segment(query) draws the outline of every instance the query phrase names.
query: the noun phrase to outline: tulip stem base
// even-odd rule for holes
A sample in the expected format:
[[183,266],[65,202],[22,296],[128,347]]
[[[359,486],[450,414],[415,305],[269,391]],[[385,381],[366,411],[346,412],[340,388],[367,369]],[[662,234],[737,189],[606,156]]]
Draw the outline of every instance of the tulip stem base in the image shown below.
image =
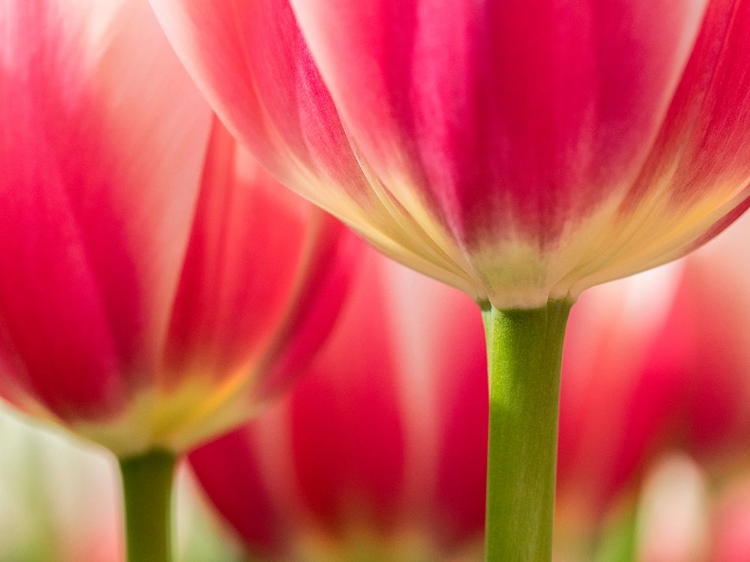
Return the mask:
[[549,302],[545,308],[527,310],[499,310],[490,306],[482,307],[488,350],[490,409],[485,542],[486,562],[547,562],[551,561],[553,513],[554,509],[560,376],[563,341],[571,302],[563,300]]
[[171,509],[172,487],[176,459],[175,455],[169,452],[157,450],[138,456],[120,460],[124,497],[127,562],[168,562],[172,561],[171,542]]

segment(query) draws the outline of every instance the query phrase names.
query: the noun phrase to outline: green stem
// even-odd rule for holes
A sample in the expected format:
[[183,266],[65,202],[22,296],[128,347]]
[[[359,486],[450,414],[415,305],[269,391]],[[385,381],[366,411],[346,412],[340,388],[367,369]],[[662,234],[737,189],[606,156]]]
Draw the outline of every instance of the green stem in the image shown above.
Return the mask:
[[547,562],[551,561],[553,516],[555,489],[560,373],[563,339],[571,301],[553,301],[541,309],[501,311],[489,306],[483,309],[488,352],[490,407],[486,526],[486,562]]
[[127,562],[168,562],[172,561],[171,544],[171,493],[176,457],[170,452],[155,450],[142,455],[120,460],[124,495]]

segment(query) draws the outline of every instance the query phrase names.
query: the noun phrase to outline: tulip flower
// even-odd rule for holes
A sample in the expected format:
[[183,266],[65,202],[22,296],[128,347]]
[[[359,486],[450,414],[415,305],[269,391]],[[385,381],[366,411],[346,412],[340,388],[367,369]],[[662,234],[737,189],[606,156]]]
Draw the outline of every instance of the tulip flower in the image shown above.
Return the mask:
[[[571,313],[562,368],[556,510],[556,552],[583,561],[598,559],[602,552],[616,544],[635,544],[635,528],[642,526],[635,498],[648,470],[663,453],[681,445],[686,436],[682,429],[698,396],[711,400],[724,392],[716,390],[740,385],[744,378],[737,369],[723,370],[717,366],[726,362],[723,357],[739,351],[711,345],[724,339],[723,330],[716,331],[713,319],[727,312],[722,301],[727,300],[696,292],[697,268],[685,260],[587,291]],[[717,419],[706,444],[726,448],[729,439],[719,420],[731,418],[734,399],[724,399],[713,404],[714,409],[727,408],[722,417]]]
[[[747,349],[746,324],[750,311],[747,285],[750,280],[750,267],[734,256],[747,240],[750,218],[746,216],[718,239],[683,261],[588,292],[572,312],[563,370],[559,472],[560,480],[579,474],[578,489],[605,498],[647,457],[670,447],[684,451],[712,471],[724,471],[742,459],[750,433],[750,359]],[[595,464],[605,478],[594,478],[580,467]],[[596,451],[609,451],[597,459]]]
[[693,337],[684,344],[677,377],[687,379],[673,412],[672,427],[672,441],[713,472],[724,472],[748,457],[745,452],[750,435],[750,357],[747,347],[747,321],[750,316],[750,295],[747,289],[750,282],[750,269],[746,260],[736,258],[744,251],[750,231],[750,216],[746,215],[719,238],[688,258],[680,303],[687,312],[670,326],[668,341],[682,338],[685,331]]
[[[640,485],[645,471],[666,451],[679,450],[690,455],[714,480],[731,477],[744,458],[750,431],[750,355],[747,351],[745,327],[750,308],[746,289],[750,272],[743,260],[736,260],[736,251],[746,243],[749,224],[747,216],[711,244],[680,262],[586,292],[572,311],[563,362],[558,467],[558,514],[574,533],[581,530],[593,540],[592,529],[600,529],[613,504]],[[656,532],[655,542],[664,542]],[[594,559],[592,553],[583,559]]]
[[[4,0],[0,6],[0,213],[0,395],[31,415],[59,424],[112,450],[122,460],[127,507],[142,530],[164,531],[163,513],[148,504],[140,514],[130,498],[149,500],[157,481],[150,467],[162,472],[163,490],[168,490],[175,456],[247,419],[261,403],[284,387],[327,334],[340,301],[351,257],[348,240],[338,222],[281,189],[238,145],[216,120],[175,57],[146,1]],[[152,544],[148,558],[141,558],[135,545],[132,560],[158,560],[159,543]]]
[[348,223],[389,256],[465,291],[483,307],[490,355],[491,408],[487,535],[489,561],[550,559],[560,355],[568,309],[583,289],[677,259],[708,240],[746,209],[750,190],[750,2],[717,0],[604,0],[586,3],[550,1],[320,0],[152,0],[161,22],[187,68],[231,131],[247,143],[275,176]]
[[[331,338],[287,399],[273,406],[247,426],[191,452],[190,463],[211,500],[241,536],[250,551],[264,560],[334,561],[369,560],[392,562],[454,560],[459,553],[481,546],[484,516],[487,414],[486,360],[481,338],[482,328],[471,301],[459,292],[396,266],[370,250]],[[424,307],[438,307],[438,319],[420,313]]]
[[565,526],[575,534],[583,534],[585,542],[594,540],[610,510],[638,485],[642,473],[653,458],[672,442],[666,438],[675,410],[680,407],[685,396],[684,387],[693,383],[687,377],[681,378],[683,363],[681,354],[694,343],[695,319],[684,311],[685,263],[680,262],[593,289],[583,295],[571,313],[562,367],[557,485],[557,511]]

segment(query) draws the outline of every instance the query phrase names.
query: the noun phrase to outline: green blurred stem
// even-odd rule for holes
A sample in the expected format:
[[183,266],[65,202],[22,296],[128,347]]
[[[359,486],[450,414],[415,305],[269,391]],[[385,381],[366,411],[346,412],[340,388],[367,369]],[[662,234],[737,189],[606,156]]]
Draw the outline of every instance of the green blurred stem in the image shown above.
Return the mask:
[[168,562],[172,561],[171,542],[171,508],[172,486],[176,460],[175,455],[167,451],[155,450],[141,455],[120,460],[124,497],[127,562]]
[[544,308],[525,310],[498,310],[490,306],[482,307],[488,351],[490,409],[486,520],[486,562],[547,562],[551,561],[561,359],[564,335],[571,301],[550,301]]

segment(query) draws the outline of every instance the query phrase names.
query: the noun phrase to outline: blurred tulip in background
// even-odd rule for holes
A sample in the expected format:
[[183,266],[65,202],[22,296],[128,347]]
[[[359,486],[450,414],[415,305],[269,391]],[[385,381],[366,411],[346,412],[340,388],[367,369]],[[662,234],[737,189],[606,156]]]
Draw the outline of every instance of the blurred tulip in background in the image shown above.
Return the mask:
[[335,317],[352,264],[347,233],[334,220],[280,188],[229,135],[215,119],[174,56],[145,1],[100,1],[5,0],[0,11],[0,41],[4,46],[0,67],[0,324],[0,395],[29,414],[55,422],[107,447],[123,458],[157,448],[179,453],[249,418],[263,400],[286,385],[324,338]]
[[280,187],[227,132],[194,87],[167,42],[146,0],[1,0],[0,5],[0,289],[0,396],[30,415],[64,427],[111,450],[121,460],[129,562],[171,561],[170,494],[176,456],[238,425],[255,415],[260,405],[287,387],[326,337],[343,299],[354,262],[352,236],[339,222]]
[[449,560],[481,544],[484,516],[484,483],[487,414],[486,361],[481,338],[482,324],[473,312],[474,304],[464,295],[404,269],[368,250],[368,257],[333,335],[289,398],[275,406],[253,424],[209,444],[189,455],[192,465],[209,496],[260,560],[393,561]]
[[[684,260],[646,274],[600,287],[583,296],[571,315],[570,332],[564,360],[561,406],[558,476],[558,537],[561,543],[582,540],[575,548],[584,549],[580,561],[595,559],[592,550],[606,547],[609,520],[617,515],[645,528],[654,527],[643,521],[665,519],[649,514],[655,505],[666,505],[667,520],[679,511],[688,526],[677,533],[688,543],[672,540],[677,553],[694,551],[694,558],[681,558],[682,554],[652,558],[660,561],[721,560],[708,557],[705,542],[690,525],[697,525],[707,537],[734,536],[737,531],[713,526],[712,504],[728,485],[750,469],[747,445],[750,435],[750,354],[745,323],[750,316],[750,294],[746,290],[750,277],[746,261],[735,258],[747,239],[750,217],[742,219],[718,240]],[[637,560],[651,561],[650,546],[669,544],[660,531],[647,532],[632,528],[634,546],[641,544]],[[682,479],[686,483],[670,496],[664,486]],[[700,499],[682,509],[678,505],[693,494]]]

